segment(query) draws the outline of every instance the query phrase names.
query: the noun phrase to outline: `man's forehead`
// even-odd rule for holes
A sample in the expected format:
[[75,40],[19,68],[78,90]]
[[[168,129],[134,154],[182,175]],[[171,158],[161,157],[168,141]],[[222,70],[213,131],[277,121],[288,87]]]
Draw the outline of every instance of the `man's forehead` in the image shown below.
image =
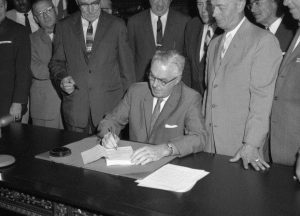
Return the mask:
[[79,4],[80,3],[85,3],[89,4],[94,3],[100,3],[100,0],[77,0]]
[[209,0],[197,0],[197,3],[205,3]]

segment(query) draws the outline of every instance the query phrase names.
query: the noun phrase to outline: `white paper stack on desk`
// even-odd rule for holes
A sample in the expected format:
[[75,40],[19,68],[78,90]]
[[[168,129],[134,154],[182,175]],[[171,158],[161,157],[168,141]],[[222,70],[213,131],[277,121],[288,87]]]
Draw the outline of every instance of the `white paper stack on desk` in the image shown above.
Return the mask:
[[139,186],[159,189],[177,192],[186,192],[190,190],[195,184],[199,180],[210,173],[203,170],[194,169],[190,168],[171,164],[167,164],[146,177],[140,180],[136,180]]
[[131,160],[131,155],[133,154],[133,150],[131,146],[119,147],[116,149],[107,149],[100,145],[96,145],[96,146],[83,152],[81,152],[82,159],[84,164],[92,163],[93,162],[100,159],[100,158],[105,157],[107,166],[116,165],[132,165]]

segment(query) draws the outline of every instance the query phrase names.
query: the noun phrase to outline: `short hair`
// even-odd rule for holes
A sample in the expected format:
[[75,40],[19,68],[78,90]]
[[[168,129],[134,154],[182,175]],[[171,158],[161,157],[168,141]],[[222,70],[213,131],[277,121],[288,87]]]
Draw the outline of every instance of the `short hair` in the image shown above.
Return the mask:
[[178,75],[182,75],[184,68],[185,63],[185,59],[178,51],[174,50],[170,50],[164,51],[159,50],[157,51],[156,51],[152,59],[151,64],[151,65],[155,62],[157,61],[165,65],[167,65],[172,64],[176,66],[178,70]]
[[52,6],[54,7],[54,5],[52,1],[50,0],[34,0],[32,4],[32,11],[34,14],[34,9],[37,4],[41,2],[47,2]]

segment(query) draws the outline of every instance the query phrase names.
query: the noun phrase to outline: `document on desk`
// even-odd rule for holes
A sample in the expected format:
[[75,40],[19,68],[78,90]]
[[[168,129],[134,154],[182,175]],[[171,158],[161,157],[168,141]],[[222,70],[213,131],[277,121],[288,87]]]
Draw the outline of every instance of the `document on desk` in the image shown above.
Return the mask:
[[132,165],[131,160],[131,155],[133,154],[133,150],[131,146],[119,147],[116,149],[107,149],[100,145],[96,145],[96,146],[81,153],[82,158],[85,165],[89,163],[91,163],[98,160],[103,157],[105,157],[107,166],[118,165]]
[[165,190],[177,192],[186,192],[190,190],[196,183],[196,182],[204,177],[210,173],[203,170],[194,169],[186,167],[171,164],[167,164],[146,177],[140,180],[136,180],[139,186],[152,188]]

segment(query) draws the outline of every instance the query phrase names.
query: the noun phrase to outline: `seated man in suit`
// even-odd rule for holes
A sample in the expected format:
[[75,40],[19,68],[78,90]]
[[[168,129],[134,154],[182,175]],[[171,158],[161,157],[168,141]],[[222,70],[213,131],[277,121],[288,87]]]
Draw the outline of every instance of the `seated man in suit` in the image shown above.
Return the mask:
[[51,81],[49,69],[48,65],[52,56],[52,41],[55,33],[53,33],[57,17],[54,5],[51,0],[36,0],[32,8],[35,19],[41,28],[30,35],[32,56],[31,59],[32,85],[30,91],[30,112],[33,125],[63,129],[60,110],[61,106],[61,101],[58,94]]
[[288,13],[286,13],[284,5],[282,0],[250,0],[249,8],[251,11],[257,23],[262,25],[276,36],[279,41],[282,52],[285,54],[296,32],[298,26],[297,24]]
[[150,9],[143,11],[135,15],[128,20],[128,26],[129,42],[134,55],[136,78],[137,81],[143,81],[147,80],[147,74],[149,65],[154,54],[157,49],[164,50],[168,50],[173,49],[183,53],[184,41],[184,31],[187,23],[190,18],[170,8],[171,0],[149,0],[151,7]]
[[201,114],[201,98],[200,94],[186,86],[181,80],[185,58],[172,49],[171,51],[157,51],[154,56],[151,63],[151,71],[149,74],[149,83],[144,82],[133,84],[117,107],[102,120],[98,127],[100,137],[104,137],[102,141],[103,146],[110,148],[116,147],[116,140],[119,140],[112,132],[118,133],[129,122],[129,132],[130,140],[138,142],[153,144],[152,146],[141,148],[135,151],[132,157],[133,164],[145,164],[149,162],[158,160],[165,156],[173,155],[184,156],[191,153],[202,151],[205,145],[206,139],[206,132],[203,118]]
[[209,43],[212,38],[222,33],[222,30],[218,28],[212,15],[212,11],[211,0],[197,0],[197,6],[200,17],[196,17],[189,21],[186,28],[185,33],[185,54],[187,58],[184,74],[189,80],[190,78],[191,86],[192,88],[200,92],[202,96],[204,93],[205,87],[204,76],[205,72],[205,68],[206,54]]

